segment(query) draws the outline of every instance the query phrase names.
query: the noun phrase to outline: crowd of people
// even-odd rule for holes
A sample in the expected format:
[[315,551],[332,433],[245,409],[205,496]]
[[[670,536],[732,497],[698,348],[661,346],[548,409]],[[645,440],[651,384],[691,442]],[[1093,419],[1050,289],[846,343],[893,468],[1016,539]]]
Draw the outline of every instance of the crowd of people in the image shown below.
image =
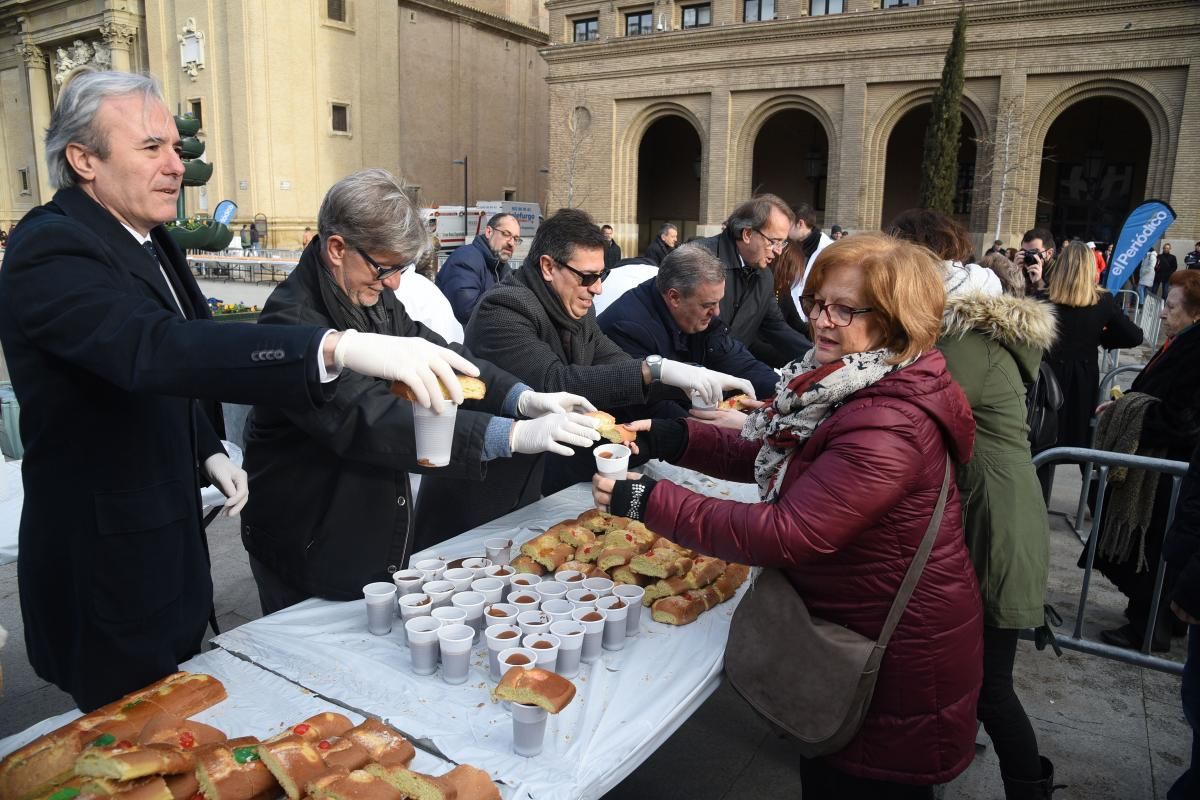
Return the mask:
[[[1195,464],[1200,424],[1200,242],[1180,272],[1166,246],[1150,266],[1151,289],[1165,291],[1164,342],[1123,397],[1096,410],[1097,348],[1134,347],[1143,337],[1101,286],[1101,250],[1034,228],[1011,253],[998,241],[977,265],[966,230],[949,216],[923,209],[905,211],[880,232],[821,232],[814,209],[762,194],[736,205],[716,235],[680,244],[678,226],[664,224],[641,259],[623,259],[612,232],[581,210],[560,210],[542,221],[518,269],[508,267],[521,238],[516,218],[501,213],[438,269],[429,230],[404,180],[378,168],[355,172],[330,187],[296,269],[271,293],[258,324],[213,324],[182,253],[161,226],[174,217],[182,173],[178,135],[156,82],[144,76],[83,71],[64,84],[46,136],[53,201],[29,213],[9,238],[0,283],[0,337],[23,411],[25,504],[20,533],[19,579],[27,645],[34,670],[90,710],[168,673],[199,650],[214,600],[197,490],[214,483],[237,515],[265,614],[311,597],[345,600],[404,565],[409,555],[579,481],[591,481],[596,504],[707,555],[782,570],[814,615],[876,637],[928,527],[934,536],[926,565],[883,658],[877,689],[860,731],[842,751],[800,764],[806,797],[927,798],[973,761],[977,721],[993,739],[1007,799],[1050,797],[1055,776],[1013,685],[1018,633],[1042,625],[1049,554],[1046,506],[1028,441],[1027,393],[1045,359],[1066,395],[1058,417],[1058,444],[1089,445],[1094,411],[1110,449],[1194,461],[1168,548],[1168,599],[1150,621],[1153,568],[1164,551],[1170,480],[1128,480],[1107,499],[1098,566],[1129,598],[1129,624],[1104,636],[1114,645],[1138,647],[1149,629],[1156,647],[1191,623],[1184,707],[1196,726],[1200,594]],[[653,458],[760,488],[757,504],[711,498],[634,471],[617,481],[592,475],[598,408],[638,432],[636,465]],[[443,387],[459,405],[449,466],[420,464],[412,432],[417,407],[439,408]],[[405,291],[424,264],[463,335],[452,342],[425,323],[423,303]],[[242,468],[225,454],[211,401],[251,403]],[[455,372],[482,378],[484,397],[464,402]],[[635,277],[597,314],[598,301],[626,269]],[[748,395],[746,411],[712,409],[731,393]],[[1194,796],[1195,772],[1189,770],[1169,797]],[[940,522],[933,511],[946,480],[950,486]],[[88,502],[63,502],[63,486],[73,486]],[[405,383],[414,400],[390,390]]]

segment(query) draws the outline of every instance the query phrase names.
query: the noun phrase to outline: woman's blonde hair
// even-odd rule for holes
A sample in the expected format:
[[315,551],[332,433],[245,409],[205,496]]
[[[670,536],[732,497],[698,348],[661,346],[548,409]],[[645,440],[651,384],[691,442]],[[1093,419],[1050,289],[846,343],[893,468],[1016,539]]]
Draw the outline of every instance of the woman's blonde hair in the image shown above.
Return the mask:
[[1096,284],[1097,266],[1092,250],[1081,242],[1070,242],[1061,252],[1050,271],[1047,283],[1048,297],[1051,302],[1072,307],[1089,307],[1095,305],[1104,290]]
[[864,304],[875,309],[874,316],[884,331],[884,347],[897,353],[892,363],[898,363],[917,356],[933,347],[939,335],[945,299],[940,260],[928,248],[881,233],[864,232],[837,241],[825,248],[816,260],[805,285],[805,295],[811,295],[819,291],[829,274],[841,268],[859,269],[864,275]]

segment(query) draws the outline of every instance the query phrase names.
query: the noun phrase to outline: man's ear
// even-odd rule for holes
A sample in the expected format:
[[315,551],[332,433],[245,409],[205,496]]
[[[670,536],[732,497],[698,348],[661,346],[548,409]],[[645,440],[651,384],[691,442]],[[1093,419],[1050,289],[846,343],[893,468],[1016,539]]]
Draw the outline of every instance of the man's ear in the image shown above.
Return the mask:
[[544,280],[551,281],[553,277],[553,270],[555,266],[555,261],[549,256],[544,254],[539,257],[539,266]]
[[95,162],[100,159],[95,152],[89,150],[79,143],[72,142],[68,144],[65,150],[65,156],[69,165],[82,181],[86,182],[95,179]]
[[326,261],[330,267],[342,267],[347,248],[345,240],[338,234],[334,234],[324,239],[322,243],[323,252]]
[[678,289],[673,287],[668,289],[664,297],[664,299],[670,309],[678,306],[682,298],[681,294]]

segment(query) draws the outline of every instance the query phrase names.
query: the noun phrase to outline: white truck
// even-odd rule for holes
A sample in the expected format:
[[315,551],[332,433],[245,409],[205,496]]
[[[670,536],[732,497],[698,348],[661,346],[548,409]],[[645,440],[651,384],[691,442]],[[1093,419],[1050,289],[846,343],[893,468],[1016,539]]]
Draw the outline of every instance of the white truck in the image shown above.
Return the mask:
[[479,201],[476,206],[467,208],[467,236],[464,240],[463,206],[438,206],[421,210],[424,219],[437,219],[436,233],[441,244],[441,253],[446,254],[465,243],[470,243],[475,235],[482,234],[489,218],[500,212],[511,214],[518,222],[523,243],[516,249],[511,263],[518,263],[528,251],[529,246],[542,218],[540,207],[537,203],[514,201]]

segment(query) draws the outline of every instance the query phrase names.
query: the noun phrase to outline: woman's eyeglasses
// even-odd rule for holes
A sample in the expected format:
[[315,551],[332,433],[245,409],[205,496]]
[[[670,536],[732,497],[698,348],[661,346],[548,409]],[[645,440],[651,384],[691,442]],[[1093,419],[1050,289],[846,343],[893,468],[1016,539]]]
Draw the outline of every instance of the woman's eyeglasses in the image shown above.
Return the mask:
[[581,287],[589,287],[598,281],[602,281],[606,279],[610,273],[610,269],[606,268],[599,272],[581,272],[565,262],[559,261],[551,257],[558,265],[568,270],[574,274],[579,278]]
[[809,319],[815,323],[822,313],[826,313],[834,326],[845,327],[850,325],[856,315],[867,313],[875,311],[873,307],[855,308],[842,304],[828,304],[810,295],[804,295],[799,298],[801,308]]

